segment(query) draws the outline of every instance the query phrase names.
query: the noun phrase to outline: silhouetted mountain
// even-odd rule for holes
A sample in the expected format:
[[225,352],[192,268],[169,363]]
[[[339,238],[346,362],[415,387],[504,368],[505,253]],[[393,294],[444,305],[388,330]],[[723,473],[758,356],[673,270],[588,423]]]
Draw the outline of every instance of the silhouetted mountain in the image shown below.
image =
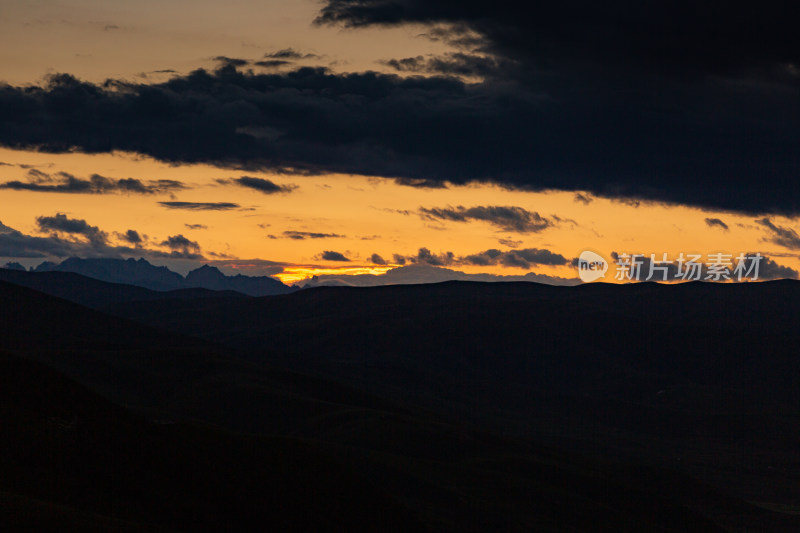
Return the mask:
[[35,272],[55,271],[76,273],[102,281],[132,285],[163,291],[173,290],[184,287],[184,277],[164,267],[158,267],[151,265],[147,260],[101,258],[93,259],[69,258],[58,264],[44,263],[36,268]]
[[103,258],[93,259],[69,258],[58,264],[45,262],[36,267],[35,272],[48,272],[55,271],[76,273],[105,282],[133,285],[159,291],[168,291],[187,288],[203,288],[220,291],[234,291],[253,296],[263,296],[288,293],[295,290],[268,276],[254,277],[240,275],[226,276],[216,268],[206,265],[189,273],[186,278],[164,267],[154,266],[144,259],[124,259]]
[[246,298],[243,294],[231,291],[217,291],[203,288],[183,289],[168,291],[156,291],[137,286],[106,282],[70,272],[49,271],[45,272],[32,272],[4,269],[0,269],[0,280],[16,284],[92,308],[97,309],[118,303],[134,301],[176,299],[223,298]]
[[[25,358],[0,353],[0,521],[6,530],[237,531],[454,531],[638,532],[796,531],[798,518],[757,508],[676,472],[618,461],[611,463],[538,446],[523,439],[502,438],[410,406],[398,406],[332,382],[237,360],[187,340],[99,313],[22,287],[0,282],[0,330],[13,332],[4,345]],[[313,298],[301,300],[295,311],[331,295],[311,290]],[[61,371],[81,381],[103,397],[64,377]],[[26,333],[51,330],[38,338]],[[290,303],[297,295],[279,298]]]
[[4,265],[3,268],[4,269],[21,271],[25,271],[27,270],[24,266],[17,262],[9,262]]
[[230,290],[253,296],[262,296],[287,293],[293,290],[277,280],[266,276],[254,277],[238,274],[234,276],[227,276],[215,267],[205,265],[188,273],[185,281],[187,287],[200,287],[219,291]]

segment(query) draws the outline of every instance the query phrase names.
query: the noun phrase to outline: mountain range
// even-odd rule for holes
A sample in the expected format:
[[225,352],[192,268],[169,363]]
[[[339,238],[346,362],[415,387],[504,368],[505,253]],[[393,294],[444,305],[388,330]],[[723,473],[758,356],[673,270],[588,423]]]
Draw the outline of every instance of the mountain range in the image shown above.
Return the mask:
[[[163,266],[154,266],[143,258],[137,259],[94,258],[88,259],[72,257],[58,263],[44,262],[32,270],[36,272],[71,272],[106,282],[132,285],[158,291],[168,291],[192,288],[201,288],[219,291],[233,291],[252,296],[261,296],[290,293],[294,289],[269,276],[247,276],[239,274],[232,276],[225,275],[216,267],[204,265],[188,273],[185,277]],[[9,264],[6,269],[19,270],[21,265]]]

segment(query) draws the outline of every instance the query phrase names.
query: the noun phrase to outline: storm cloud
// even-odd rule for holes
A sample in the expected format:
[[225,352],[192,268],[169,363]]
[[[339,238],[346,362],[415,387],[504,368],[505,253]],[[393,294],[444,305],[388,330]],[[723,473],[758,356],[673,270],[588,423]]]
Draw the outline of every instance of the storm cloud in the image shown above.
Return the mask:
[[[304,67],[277,73],[242,72],[236,58],[220,58],[220,67],[213,71],[199,70],[154,85],[113,79],[96,85],[65,74],[52,75],[42,86],[0,86],[0,145],[54,152],[127,150],[171,162],[205,162],[229,168],[316,173],[329,172],[417,180],[406,183],[491,182],[522,189],[584,191],[596,196],[670,202],[751,213],[800,213],[800,151],[800,37],[794,25],[799,9],[794,3],[772,0],[755,4],[714,0],[671,3],[589,2],[549,3],[430,0],[329,0],[323,7],[317,23],[350,26],[424,24],[427,36],[458,45],[463,50],[436,57],[387,59],[387,64],[404,71],[404,76],[371,72],[335,73],[321,67]],[[461,79],[462,74],[479,76],[478,81]]]

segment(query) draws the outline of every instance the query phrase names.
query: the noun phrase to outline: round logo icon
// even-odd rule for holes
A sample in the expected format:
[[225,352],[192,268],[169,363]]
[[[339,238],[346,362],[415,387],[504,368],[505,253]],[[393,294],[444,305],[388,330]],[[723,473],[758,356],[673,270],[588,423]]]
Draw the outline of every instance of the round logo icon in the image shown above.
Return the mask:
[[604,257],[595,252],[588,250],[584,250],[580,255],[578,259],[578,270],[580,279],[584,282],[592,282],[604,278],[609,268],[609,264]]

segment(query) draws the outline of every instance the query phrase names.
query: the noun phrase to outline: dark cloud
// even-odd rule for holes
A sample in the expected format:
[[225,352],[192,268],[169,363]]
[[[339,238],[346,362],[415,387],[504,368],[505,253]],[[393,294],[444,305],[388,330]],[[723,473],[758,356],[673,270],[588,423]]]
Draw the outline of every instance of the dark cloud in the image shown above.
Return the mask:
[[300,231],[283,231],[283,237],[295,240],[314,239],[338,238],[342,238],[345,236],[333,233],[304,232]]
[[[786,279],[796,279],[800,278],[800,272],[792,268],[781,265],[777,263],[769,257],[764,257],[759,266],[759,279],[765,280]],[[755,254],[747,254],[751,256]]]
[[[492,4],[470,0],[328,0],[316,22],[323,24],[340,24],[352,27],[411,23],[433,25],[427,35],[503,60],[502,78],[518,83],[522,92],[553,99],[553,107],[541,100],[541,113],[530,113],[532,129],[562,139],[562,146],[548,153],[558,143],[533,143],[532,172],[560,174],[561,183],[578,181],[582,168],[596,185],[585,190],[612,196],[624,194],[646,198],[749,211],[779,210],[797,212],[800,191],[795,183],[785,187],[798,160],[789,147],[796,143],[800,114],[798,99],[800,38],[793,24],[800,12],[796,4],[772,0],[755,5],[741,1],[649,2],[634,5],[629,2],[503,2]],[[400,71],[428,71],[429,58],[395,59]],[[721,182],[726,182],[726,198],[713,199]],[[549,180],[541,176],[529,180],[531,184]],[[787,145],[780,144],[784,134],[793,140]],[[779,198],[789,188],[790,198]]]
[[265,60],[255,61],[254,65],[263,67],[268,68],[275,68],[286,65],[291,63],[290,61],[275,59],[270,60]]
[[107,243],[108,235],[97,226],[92,226],[83,219],[72,219],[61,213],[51,216],[39,216],[36,220],[39,230],[43,232],[52,232],[65,233],[73,235],[82,235],[92,244],[96,246],[101,246]]
[[519,247],[522,243],[524,241],[515,240],[508,238],[500,238],[502,239],[498,239],[498,243],[504,246],[511,248],[515,248]]
[[28,258],[65,257],[76,255],[86,252],[94,252],[87,243],[80,243],[64,240],[55,235],[47,237],[39,237],[26,235],[16,230],[0,224],[0,257]]
[[315,54],[311,53],[302,53],[297,51],[292,48],[283,49],[268,53],[264,54],[264,58],[279,59],[288,60],[309,59],[318,58],[319,56]]
[[171,209],[200,210],[231,210],[240,208],[240,204],[225,202],[193,202],[171,201],[158,203],[162,206]]
[[[35,168],[29,168],[27,174],[29,182],[34,183],[41,183],[52,182],[53,179],[51,175]],[[27,166],[22,166],[22,168],[27,168]]]
[[249,60],[238,58],[232,58],[225,56],[216,56],[214,60],[226,66],[237,67],[245,66],[249,64]]
[[170,236],[160,244],[175,250],[182,251],[186,253],[197,252],[201,249],[198,243],[190,240],[181,234]]
[[482,37],[480,44],[500,57],[514,58],[530,66],[548,67],[554,70],[604,65],[611,67],[635,68],[654,73],[673,76],[710,73],[723,74],[745,69],[757,69],[798,60],[800,41],[793,24],[798,12],[796,6],[777,0],[767,0],[756,6],[743,1],[701,0],[697,2],[673,2],[632,4],[619,0],[614,0],[600,4],[587,0],[559,3],[500,2],[495,4],[474,0],[328,0],[318,19],[317,23],[340,23],[348,26],[393,25],[404,23],[461,24],[449,29],[441,29],[449,36],[463,34],[467,27]]
[[503,266],[529,269],[534,265],[562,266],[571,263],[564,256],[557,254],[545,249],[530,248],[525,249],[506,251],[501,251],[496,249],[492,249],[476,254],[470,255],[460,259],[459,263],[485,266],[488,265],[499,265]]
[[755,222],[765,227],[769,230],[770,236],[769,241],[786,248],[794,250],[800,250],[800,236],[794,229],[776,225],[768,218],[763,218]]
[[[586,191],[594,196],[684,203],[707,208],[764,213],[800,213],[800,182],[795,178],[800,162],[800,34],[794,26],[800,8],[791,2],[772,0],[756,4],[737,1],[661,2],[489,2],[442,0],[330,0],[324,5],[318,22],[351,26],[423,24],[427,35],[463,47],[452,55],[395,60],[406,69],[425,74],[338,73],[314,67],[267,73],[240,72],[230,57],[212,72],[199,70],[155,84],[112,80],[94,85],[64,74],[53,75],[43,86],[0,87],[0,145],[55,152],[128,150],[171,162],[205,162],[230,168],[354,174],[455,183],[490,181],[521,189]],[[450,73],[482,74],[477,83],[461,80]]]
[[539,232],[553,225],[552,221],[536,213],[517,206],[479,206],[467,208],[459,206],[444,208],[420,208],[419,212],[424,218],[463,222],[471,220],[485,221],[506,231],[522,233]]
[[407,263],[418,264],[426,264],[436,266],[445,266],[455,264],[457,261],[456,257],[453,252],[450,251],[438,253],[433,253],[430,249],[423,247],[418,250],[417,255],[406,256],[394,255],[394,263],[402,265]]
[[208,226],[201,224],[184,224],[184,225],[187,229],[196,230],[201,230],[208,229]]
[[95,174],[86,179],[78,178],[71,174],[64,172],[58,172],[54,176],[31,168],[28,173],[28,181],[11,181],[0,184],[0,188],[5,189],[33,191],[37,192],[93,194],[125,193],[146,194],[166,193],[186,188],[183,183],[173,180],[153,180],[145,182],[134,178],[114,179]]
[[386,262],[383,257],[376,253],[373,253],[370,257],[370,262],[376,265],[384,265],[387,263]]
[[319,259],[327,261],[347,262],[351,261],[345,256],[341,252],[332,251],[323,251],[318,257]]
[[297,186],[292,184],[288,185],[279,185],[267,179],[245,176],[237,178],[232,178],[224,180],[216,180],[221,184],[234,184],[261,192],[265,194],[287,193],[291,192],[297,188]]
[[134,246],[141,245],[143,242],[142,236],[135,230],[129,229],[123,234],[119,235],[120,239]]
[[397,59],[392,59],[381,62],[399,72],[429,73],[454,76],[483,77],[497,76],[507,65],[499,58],[495,57],[459,52],[455,53],[449,53],[442,56],[420,56]]
[[[52,233],[46,237],[42,237],[27,235],[0,223],[0,257],[27,258],[61,258],[72,257],[95,258],[145,257],[161,259],[203,259],[196,244],[190,241],[186,247],[181,246],[182,241],[171,238],[176,246],[167,252],[155,249],[148,249],[141,246],[145,239],[134,230],[130,230],[124,234],[114,234],[135,247],[108,245],[107,233],[81,219],[72,219],[61,213],[51,217],[37,217],[37,223],[41,231]],[[142,240],[140,244],[135,243],[137,236]],[[85,240],[74,239],[75,236],[84,237]],[[169,245],[169,238],[164,245]]]
[[438,189],[444,189],[448,188],[446,183],[442,181],[417,178],[395,178],[395,183],[399,185],[417,188]]
[[590,196],[579,192],[575,194],[574,199],[575,202],[579,202],[585,204],[583,205],[587,205],[593,201],[593,198]]
[[729,226],[725,222],[718,218],[705,218],[705,223],[710,227],[719,227],[727,231],[729,230]]

